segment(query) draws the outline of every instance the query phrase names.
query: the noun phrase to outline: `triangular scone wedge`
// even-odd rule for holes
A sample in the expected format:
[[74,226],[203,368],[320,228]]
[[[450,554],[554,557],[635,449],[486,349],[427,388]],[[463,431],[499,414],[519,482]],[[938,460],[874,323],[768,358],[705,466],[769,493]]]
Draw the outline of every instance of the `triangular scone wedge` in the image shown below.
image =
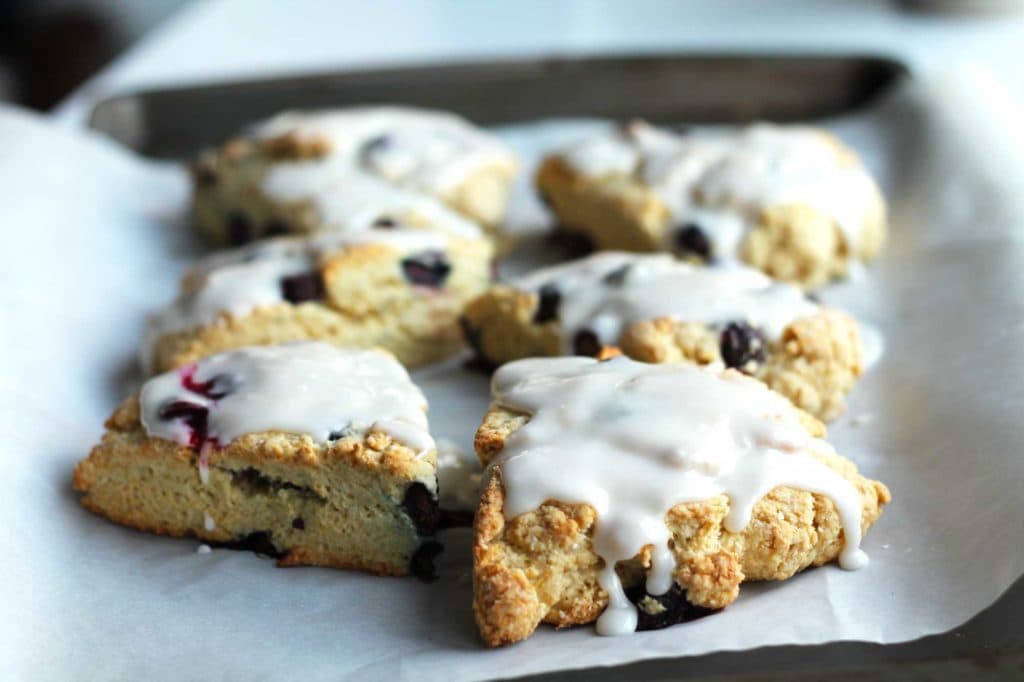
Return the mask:
[[[102,441],[76,466],[73,483],[85,508],[119,524],[164,535],[195,537],[211,544],[242,548],[277,557],[280,566],[313,565],[358,569],[384,575],[416,574],[430,578],[439,545],[431,539],[438,521],[435,448],[415,450],[384,428],[347,430],[323,441],[308,434],[266,430],[239,435],[223,447],[199,448],[149,433],[144,423],[138,394],[124,401],[108,420]],[[205,403],[203,394],[182,390],[174,399]],[[192,428],[195,418],[178,409],[185,418],[184,427]],[[345,396],[339,395],[337,416],[343,417]],[[187,370],[170,375],[197,376]],[[280,397],[296,401],[297,395]]]
[[[672,507],[665,517],[676,565],[672,590],[663,596],[651,597],[643,587],[651,565],[652,545],[647,545],[633,559],[617,563],[617,572],[628,597],[638,606],[639,629],[653,629],[691,619],[733,603],[744,580],[783,580],[808,567],[835,561],[844,546],[843,527],[835,504],[826,496],[780,485],[755,503],[750,521],[741,532],[729,532],[724,526],[731,499],[724,494]],[[541,622],[564,627],[596,621],[608,604],[608,595],[598,582],[603,562],[594,549],[594,532],[599,519],[593,506],[549,499],[534,510],[506,519],[503,467],[498,463],[492,466],[475,519],[474,558],[474,609],[480,634],[488,647],[507,645],[529,637]],[[531,416],[493,403],[476,434],[475,447],[482,464],[488,465],[501,453],[508,439],[531,420]],[[883,506],[891,500],[885,484],[861,476],[852,462],[835,454],[814,456],[854,486],[861,499],[861,527],[864,532],[880,517]],[[826,428],[812,416],[792,408],[810,435],[823,438]]]

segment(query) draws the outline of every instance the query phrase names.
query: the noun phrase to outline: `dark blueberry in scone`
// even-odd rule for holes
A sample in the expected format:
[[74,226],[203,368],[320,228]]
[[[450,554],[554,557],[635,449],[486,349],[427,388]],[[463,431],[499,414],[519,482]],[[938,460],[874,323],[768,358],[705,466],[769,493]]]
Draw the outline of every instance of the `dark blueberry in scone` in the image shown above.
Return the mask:
[[304,519],[300,517],[297,517],[292,520],[292,528],[296,530],[305,530],[305,524]]
[[727,367],[743,369],[751,362],[760,362],[765,359],[766,345],[763,335],[755,328],[744,322],[732,322],[727,325],[721,333],[720,340],[720,350],[723,360]]
[[597,356],[600,352],[602,346],[599,339],[595,333],[589,330],[581,330],[575,336],[573,342],[574,354],[579,355],[593,357]]
[[206,439],[208,416],[208,410],[203,406],[183,401],[172,401],[162,406],[157,414],[161,419],[168,420],[180,419],[191,429],[190,442],[191,447],[199,447]]
[[265,236],[270,237],[285,235],[289,232],[287,223],[279,219],[271,219],[265,226],[264,230]]
[[227,229],[229,242],[233,245],[240,246],[252,240],[253,236],[252,228],[250,220],[243,214],[238,212],[230,212],[227,217]]
[[384,216],[376,218],[372,225],[373,228],[382,229],[392,229],[397,227],[396,221],[389,217]]
[[558,319],[558,307],[561,300],[561,295],[556,285],[552,283],[546,283],[538,291],[539,300],[533,320],[534,324],[541,324]]
[[611,286],[621,286],[624,282],[631,268],[631,264],[626,264],[606,274],[603,279],[604,283]]
[[707,237],[697,224],[693,223],[687,223],[678,230],[675,236],[676,247],[681,251],[685,253],[697,256],[704,260],[708,260],[711,256],[711,244]]
[[438,288],[442,287],[452,269],[451,265],[443,252],[435,251],[426,251],[409,256],[401,261],[402,270],[406,278],[414,285],[426,286]]
[[230,549],[243,550],[251,551],[258,555],[273,558],[281,558],[282,552],[272,543],[271,534],[267,531],[257,531],[236,539],[217,544],[218,546]]
[[409,569],[412,574],[418,578],[425,581],[431,581],[438,578],[434,561],[439,554],[443,551],[443,547],[440,543],[433,541],[429,541],[420,546],[411,559]]
[[324,293],[324,288],[319,272],[308,272],[281,278],[282,295],[284,299],[294,304],[320,299]]
[[402,504],[403,508],[413,523],[419,535],[432,535],[440,522],[441,515],[436,498],[422,482],[415,482],[407,488]]
[[218,178],[215,170],[205,163],[197,163],[191,167],[193,182],[198,187],[211,187],[217,183]]
[[716,610],[693,605],[686,600],[686,594],[678,584],[673,584],[670,590],[662,595],[654,596],[647,594],[643,583],[625,589],[627,597],[637,606],[638,617],[637,630],[642,631],[659,629],[694,620],[715,613]]

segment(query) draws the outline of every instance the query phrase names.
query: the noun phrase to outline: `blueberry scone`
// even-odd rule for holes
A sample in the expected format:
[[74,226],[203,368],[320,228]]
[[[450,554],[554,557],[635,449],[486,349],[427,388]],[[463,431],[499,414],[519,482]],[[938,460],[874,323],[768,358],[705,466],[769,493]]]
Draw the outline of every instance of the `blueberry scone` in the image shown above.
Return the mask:
[[879,188],[853,151],[825,131],[806,127],[759,124],[728,133],[678,133],[636,121],[579,143],[547,158],[537,172],[536,185],[565,230],[582,233],[598,248],[637,251],[669,250],[705,261],[737,258],[777,279],[812,289],[847,274],[854,263],[870,260],[879,252],[886,238],[886,206]]
[[209,543],[250,548],[278,557],[280,565],[317,565],[359,569],[392,576],[413,573],[429,578],[440,546],[430,539],[438,523],[435,445],[428,432],[426,401],[401,365],[385,353],[372,350],[342,350],[326,344],[305,342],[278,346],[237,349],[155,377],[112,414],[100,444],[76,467],[73,484],[86,508],[117,523],[160,534],[197,537]]
[[467,305],[461,320],[466,337],[486,365],[495,366],[518,358],[575,354],[594,356],[604,346],[616,346],[632,358],[653,363],[689,361],[704,365],[719,363],[754,376],[790,399],[794,404],[822,419],[832,419],[844,410],[844,398],[862,373],[863,351],[856,322],[847,314],[815,303],[794,286],[773,281],[762,273],[744,265],[702,266],[679,260],[668,254],[640,254],[610,251],[597,253],[580,260],[541,269],[508,284],[497,284]]
[[305,339],[325,341],[348,347],[383,347],[411,367],[444,358],[462,348],[458,317],[465,301],[483,291],[490,281],[492,248],[489,240],[463,238],[425,230],[391,226],[357,232],[272,239],[206,258],[184,276],[179,298],[149,320],[142,350],[143,365],[161,372],[227,349]]
[[450,229],[477,223],[494,232],[502,221],[511,182],[517,170],[517,159],[493,137],[455,115],[442,112],[392,107],[367,107],[325,111],[284,113],[254,126],[245,134],[201,155],[193,167],[194,213],[198,227],[217,243],[238,245],[257,238],[281,234],[354,230],[381,218],[395,218]]
[[878,518],[891,496],[884,484],[865,478],[824,440],[824,426],[760,383],[733,370],[718,371],[682,363],[651,365],[620,356],[602,361],[583,357],[523,359],[504,366],[493,376],[493,402],[476,435],[476,450],[489,472],[474,528],[474,607],[480,634],[489,647],[510,644],[528,637],[541,622],[563,627],[596,621],[598,633],[609,635],[658,628],[706,615],[735,601],[743,580],[783,580],[804,569],[838,560],[843,569],[858,569],[868,559],[860,548],[862,535]]

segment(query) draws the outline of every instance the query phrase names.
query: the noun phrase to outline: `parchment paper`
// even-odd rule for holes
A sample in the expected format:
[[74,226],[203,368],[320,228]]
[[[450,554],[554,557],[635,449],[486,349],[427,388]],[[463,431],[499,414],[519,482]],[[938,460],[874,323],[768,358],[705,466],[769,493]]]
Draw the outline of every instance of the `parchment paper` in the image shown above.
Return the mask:
[[[938,86],[911,85],[868,112],[828,124],[865,155],[892,199],[892,237],[885,254],[865,277],[825,292],[825,300],[845,304],[885,333],[887,354],[852,394],[849,413],[830,428],[836,448],[892,487],[895,500],[865,540],[871,566],[854,574],[826,566],[781,583],[744,586],[737,602],[722,613],[684,626],[614,639],[597,637],[589,626],[557,633],[545,627],[519,646],[488,652],[481,647],[472,621],[468,531],[448,531],[441,580],[431,584],[322,569],[281,569],[250,554],[225,550],[196,554],[196,541],[159,538],[114,526],[80,510],[70,488],[71,468],[100,436],[102,421],[131,387],[137,338],[145,313],[170,298],[181,269],[197,250],[180,223],[187,192],[182,170],[137,161],[107,142],[0,109],[0,194],[4,244],[0,251],[0,434],[3,445],[3,558],[0,562],[0,677],[7,679],[443,679],[449,682],[790,643],[814,643],[844,639],[895,643],[955,627],[992,602],[1023,570],[1024,467],[1020,450],[1024,332],[1024,152],[1017,113],[982,78],[961,79]],[[470,450],[470,437],[486,407],[487,379],[453,364],[416,373],[430,400],[434,432]],[[578,125],[553,124],[504,131],[508,140],[527,154],[580,133]],[[515,213],[523,228],[537,222],[538,208],[525,203]]]

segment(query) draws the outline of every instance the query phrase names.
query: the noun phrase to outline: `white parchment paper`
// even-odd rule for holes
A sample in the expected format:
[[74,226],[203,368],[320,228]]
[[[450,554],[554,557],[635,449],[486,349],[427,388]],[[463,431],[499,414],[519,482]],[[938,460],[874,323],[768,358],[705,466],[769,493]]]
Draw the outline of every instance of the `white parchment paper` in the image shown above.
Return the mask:
[[[520,646],[486,652],[477,638],[472,618],[468,531],[448,531],[441,580],[432,584],[322,569],[281,569],[250,554],[223,550],[198,555],[196,541],[156,538],[109,524],[81,510],[70,488],[70,472],[100,435],[102,421],[131,387],[137,338],[145,313],[171,296],[181,269],[196,251],[180,220],[188,192],[181,169],[142,163],[104,141],[0,108],[0,226],[0,440],[5,473],[0,501],[4,544],[0,576],[0,679],[443,679],[449,682],[764,646],[849,639],[894,643],[953,628],[988,605],[1023,572],[1024,465],[1020,451],[1024,332],[1024,149],[1016,113],[984,79],[970,78],[928,88],[913,84],[867,112],[828,124],[865,155],[891,197],[893,229],[889,249],[865,277],[825,292],[826,301],[842,303],[884,331],[887,353],[853,393],[848,414],[831,427],[832,441],[868,474],[888,482],[895,500],[864,542],[872,564],[858,573],[827,566],[776,584],[745,585],[737,602],[721,613],[684,626],[615,639],[598,638],[588,626],[558,633],[544,627]],[[433,431],[470,451],[471,435],[486,407],[487,380],[454,364],[416,373],[431,402]],[[505,130],[508,141],[528,153],[579,134],[581,127],[551,124]],[[543,214],[527,200],[515,213],[519,226],[531,227]]]

